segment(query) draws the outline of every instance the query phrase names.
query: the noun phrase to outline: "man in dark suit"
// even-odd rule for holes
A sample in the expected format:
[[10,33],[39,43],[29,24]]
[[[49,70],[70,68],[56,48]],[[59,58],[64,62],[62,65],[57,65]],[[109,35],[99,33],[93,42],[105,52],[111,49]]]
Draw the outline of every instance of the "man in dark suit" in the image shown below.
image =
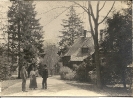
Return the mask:
[[[47,89],[47,84],[48,72],[47,65],[45,65],[43,66],[42,75],[42,79],[43,77],[42,84],[42,89],[45,89],[43,88]],[[45,87],[44,85],[45,83]]]

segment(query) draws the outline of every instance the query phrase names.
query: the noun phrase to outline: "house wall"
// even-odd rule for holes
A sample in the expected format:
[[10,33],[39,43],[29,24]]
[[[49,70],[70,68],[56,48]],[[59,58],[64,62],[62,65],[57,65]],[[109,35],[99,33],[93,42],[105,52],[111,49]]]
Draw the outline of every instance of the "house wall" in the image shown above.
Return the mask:
[[84,61],[71,61],[70,63],[71,65],[75,64],[79,65]]
[[70,61],[69,63],[70,59],[70,56],[66,56],[62,57],[63,66],[69,66],[70,64],[69,65]]
[[71,68],[73,67],[73,64],[79,65],[84,61],[70,61],[70,56],[65,56],[62,58],[63,66],[67,66]]
[[83,61],[71,61],[70,64],[70,66],[68,67],[73,68],[73,66],[75,63],[78,67]]

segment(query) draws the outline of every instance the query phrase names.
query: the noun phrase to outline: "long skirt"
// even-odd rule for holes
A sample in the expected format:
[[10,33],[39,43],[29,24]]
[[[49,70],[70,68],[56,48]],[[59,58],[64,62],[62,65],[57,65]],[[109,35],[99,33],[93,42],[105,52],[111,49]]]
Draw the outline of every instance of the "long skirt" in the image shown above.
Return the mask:
[[30,83],[29,88],[37,88],[36,76],[34,74],[30,80]]

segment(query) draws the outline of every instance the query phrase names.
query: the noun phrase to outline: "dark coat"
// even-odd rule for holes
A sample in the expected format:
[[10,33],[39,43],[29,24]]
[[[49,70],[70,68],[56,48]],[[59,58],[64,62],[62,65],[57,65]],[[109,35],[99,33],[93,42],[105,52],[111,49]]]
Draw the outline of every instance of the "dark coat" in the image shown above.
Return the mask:
[[24,65],[21,69],[20,75],[22,79],[24,79],[28,78],[28,76],[27,72],[25,68],[25,67]]
[[48,69],[46,68],[42,70],[42,78],[48,78]]

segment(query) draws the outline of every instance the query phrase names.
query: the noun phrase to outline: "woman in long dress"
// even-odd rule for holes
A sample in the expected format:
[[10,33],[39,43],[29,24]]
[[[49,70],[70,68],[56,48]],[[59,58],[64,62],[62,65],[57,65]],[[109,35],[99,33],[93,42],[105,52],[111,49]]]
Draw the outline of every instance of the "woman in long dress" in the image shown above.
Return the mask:
[[34,72],[34,68],[33,67],[30,73],[30,83],[29,87],[30,89],[34,89],[37,88],[36,75],[35,70]]

